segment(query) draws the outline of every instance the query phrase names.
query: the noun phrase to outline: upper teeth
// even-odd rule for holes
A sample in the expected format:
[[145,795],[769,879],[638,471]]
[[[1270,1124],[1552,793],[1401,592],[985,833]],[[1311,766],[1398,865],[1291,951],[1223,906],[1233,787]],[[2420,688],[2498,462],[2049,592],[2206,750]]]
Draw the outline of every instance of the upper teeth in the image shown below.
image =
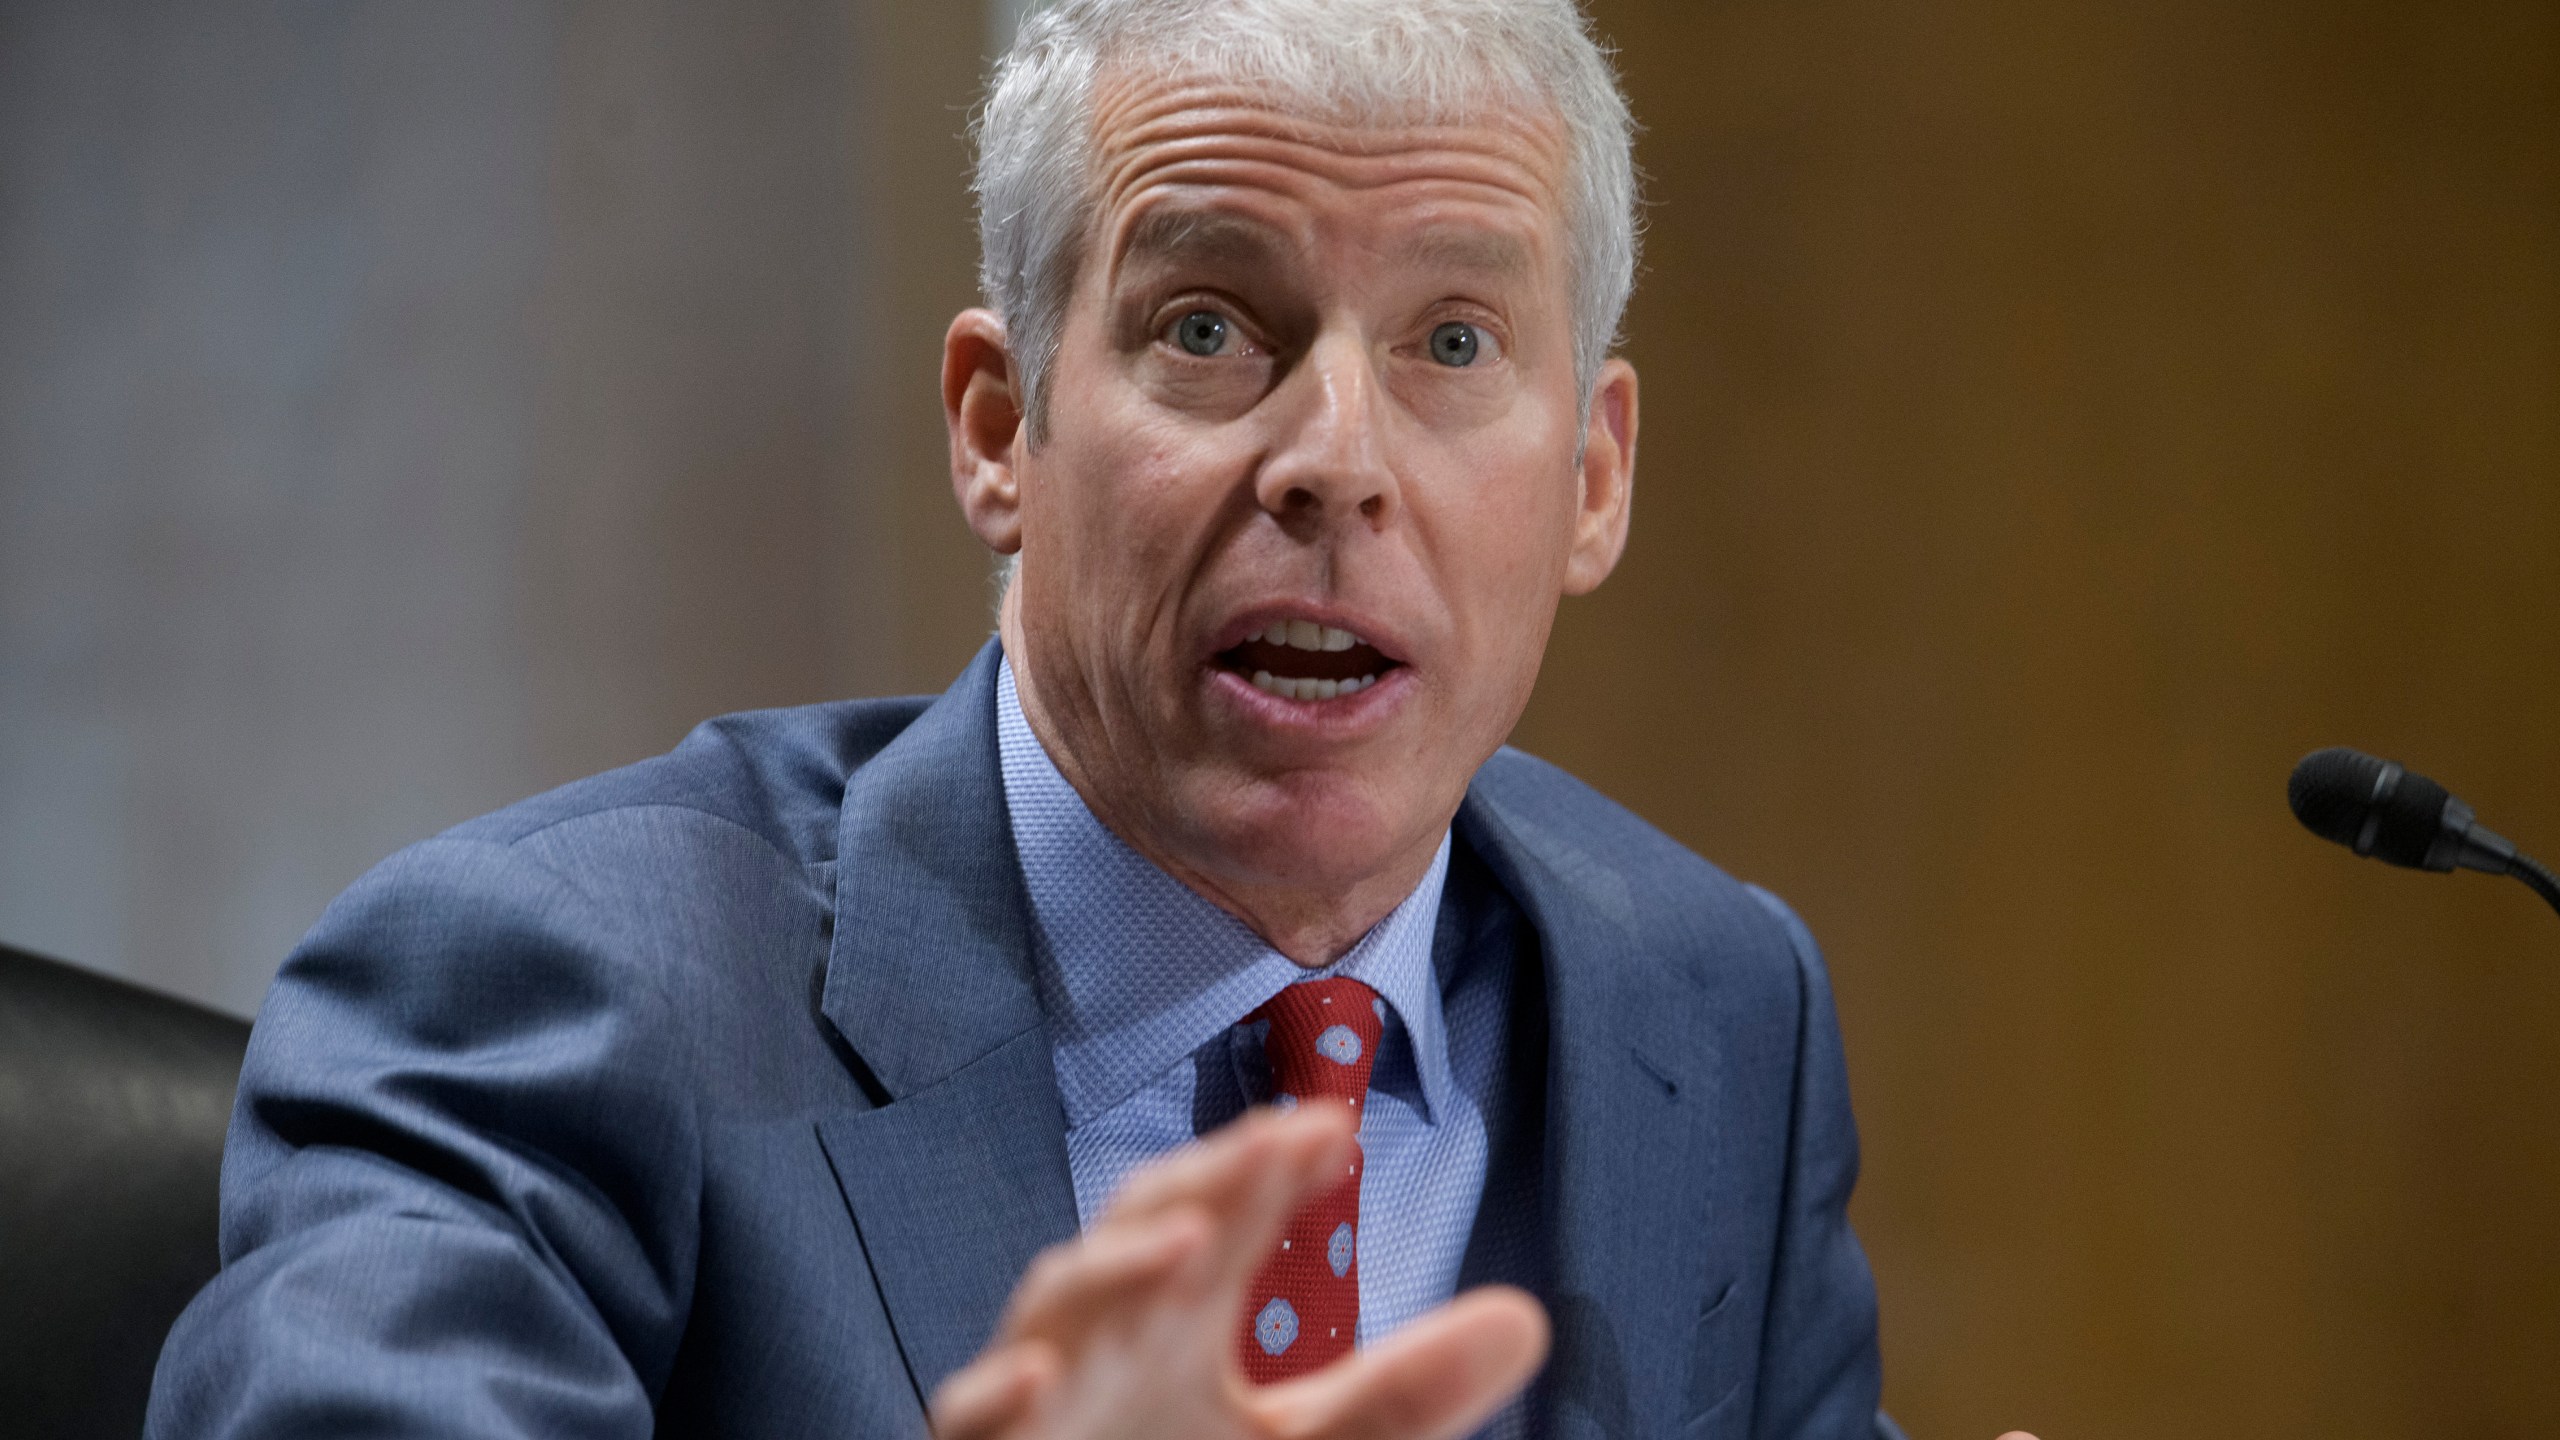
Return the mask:
[[1267,643],[1305,650],[1341,652],[1364,642],[1353,632],[1304,620],[1274,621],[1259,637]]

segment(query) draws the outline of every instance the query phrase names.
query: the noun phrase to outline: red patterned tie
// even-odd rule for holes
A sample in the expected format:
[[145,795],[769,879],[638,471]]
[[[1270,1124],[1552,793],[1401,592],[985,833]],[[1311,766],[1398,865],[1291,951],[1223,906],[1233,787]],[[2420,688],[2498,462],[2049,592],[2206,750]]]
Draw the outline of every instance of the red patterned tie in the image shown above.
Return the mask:
[[[1291,1217],[1278,1249],[1264,1262],[1248,1294],[1238,1347],[1245,1374],[1257,1384],[1303,1375],[1352,1351],[1359,1313],[1357,1243],[1362,1156],[1355,1145],[1347,1174]],[[1367,985],[1345,977],[1292,984],[1246,1018],[1270,1021],[1264,1049],[1275,1083],[1275,1103],[1286,1108],[1302,1102],[1335,1101],[1363,1107],[1372,1065],[1383,1030],[1383,1003]]]

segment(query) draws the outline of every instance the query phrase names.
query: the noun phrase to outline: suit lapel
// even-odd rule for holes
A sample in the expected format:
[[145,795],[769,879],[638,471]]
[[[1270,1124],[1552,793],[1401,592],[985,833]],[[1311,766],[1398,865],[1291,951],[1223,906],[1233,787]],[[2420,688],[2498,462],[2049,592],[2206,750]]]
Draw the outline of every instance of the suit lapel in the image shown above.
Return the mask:
[[1556,1435],[1673,1434],[1681,1423],[1702,1289],[1709,1280],[1715,1096],[1712,1016],[1704,992],[1643,949],[1633,932],[1633,897],[1621,876],[1527,815],[1503,808],[1478,788],[1459,813],[1460,832],[1526,914],[1539,942],[1548,1030],[1545,1099],[1547,1299],[1556,1327],[1556,1347],[1540,1389]]
[[885,1104],[823,1121],[818,1127],[920,1398],[984,1346],[1018,1277],[1041,1248],[1074,1235],[1077,1217],[1050,1046],[1033,978],[1030,916],[1003,798],[993,721],[998,649],[991,642],[953,688],[851,778],[844,798],[833,943],[820,1008],[861,1062]]

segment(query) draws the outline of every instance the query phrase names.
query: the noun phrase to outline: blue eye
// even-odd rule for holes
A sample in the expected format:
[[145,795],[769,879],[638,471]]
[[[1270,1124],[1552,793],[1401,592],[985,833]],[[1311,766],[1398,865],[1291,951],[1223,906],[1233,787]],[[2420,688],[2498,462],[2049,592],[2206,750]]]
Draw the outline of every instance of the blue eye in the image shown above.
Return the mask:
[[1472,365],[1479,356],[1480,336],[1476,327],[1462,322],[1448,322],[1435,327],[1429,338],[1428,349],[1433,359],[1442,365],[1460,367]]
[[1210,311],[1194,311],[1184,315],[1174,323],[1174,338],[1183,350],[1192,355],[1206,357],[1218,355],[1226,348],[1232,328],[1227,318]]

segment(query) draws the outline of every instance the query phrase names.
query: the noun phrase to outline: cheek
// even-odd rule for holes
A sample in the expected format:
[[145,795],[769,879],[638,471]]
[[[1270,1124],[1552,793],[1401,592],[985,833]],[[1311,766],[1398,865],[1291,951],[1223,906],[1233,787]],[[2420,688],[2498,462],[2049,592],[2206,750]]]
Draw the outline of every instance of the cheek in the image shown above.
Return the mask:
[[1443,676],[1451,684],[1441,693],[1460,710],[1450,720],[1472,734],[1480,724],[1493,727],[1495,741],[1508,730],[1537,675],[1561,591],[1569,548],[1571,480],[1483,472],[1461,479],[1462,502],[1448,508],[1429,529],[1433,563],[1450,617],[1453,665]]
[[1154,634],[1170,619],[1205,547],[1212,543],[1226,490],[1217,477],[1236,467],[1200,436],[1127,409],[1114,413],[1096,408],[1054,434],[1036,481],[1025,490],[1025,546],[1109,633]]
[[1142,543],[1151,530],[1145,518],[1162,504],[1170,467],[1163,438],[1150,432],[1142,414],[1133,414],[1111,387],[1088,385],[1057,390],[1050,428],[1024,496],[1027,545],[1056,551],[1051,560],[1088,572],[1096,567],[1084,564],[1098,540],[1113,539],[1123,545]]
[[1450,468],[1428,515],[1416,518],[1434,533],[1446,591],[1460,607],[1456,618],[1463,627],[1478,619],[1512,625],[1522,616],[1551,611],[1559,596],[1572,537],[1576,483],[1569,450],[1555,445],[1551,437],[1520,437],[1509,443],[1485,447]]

